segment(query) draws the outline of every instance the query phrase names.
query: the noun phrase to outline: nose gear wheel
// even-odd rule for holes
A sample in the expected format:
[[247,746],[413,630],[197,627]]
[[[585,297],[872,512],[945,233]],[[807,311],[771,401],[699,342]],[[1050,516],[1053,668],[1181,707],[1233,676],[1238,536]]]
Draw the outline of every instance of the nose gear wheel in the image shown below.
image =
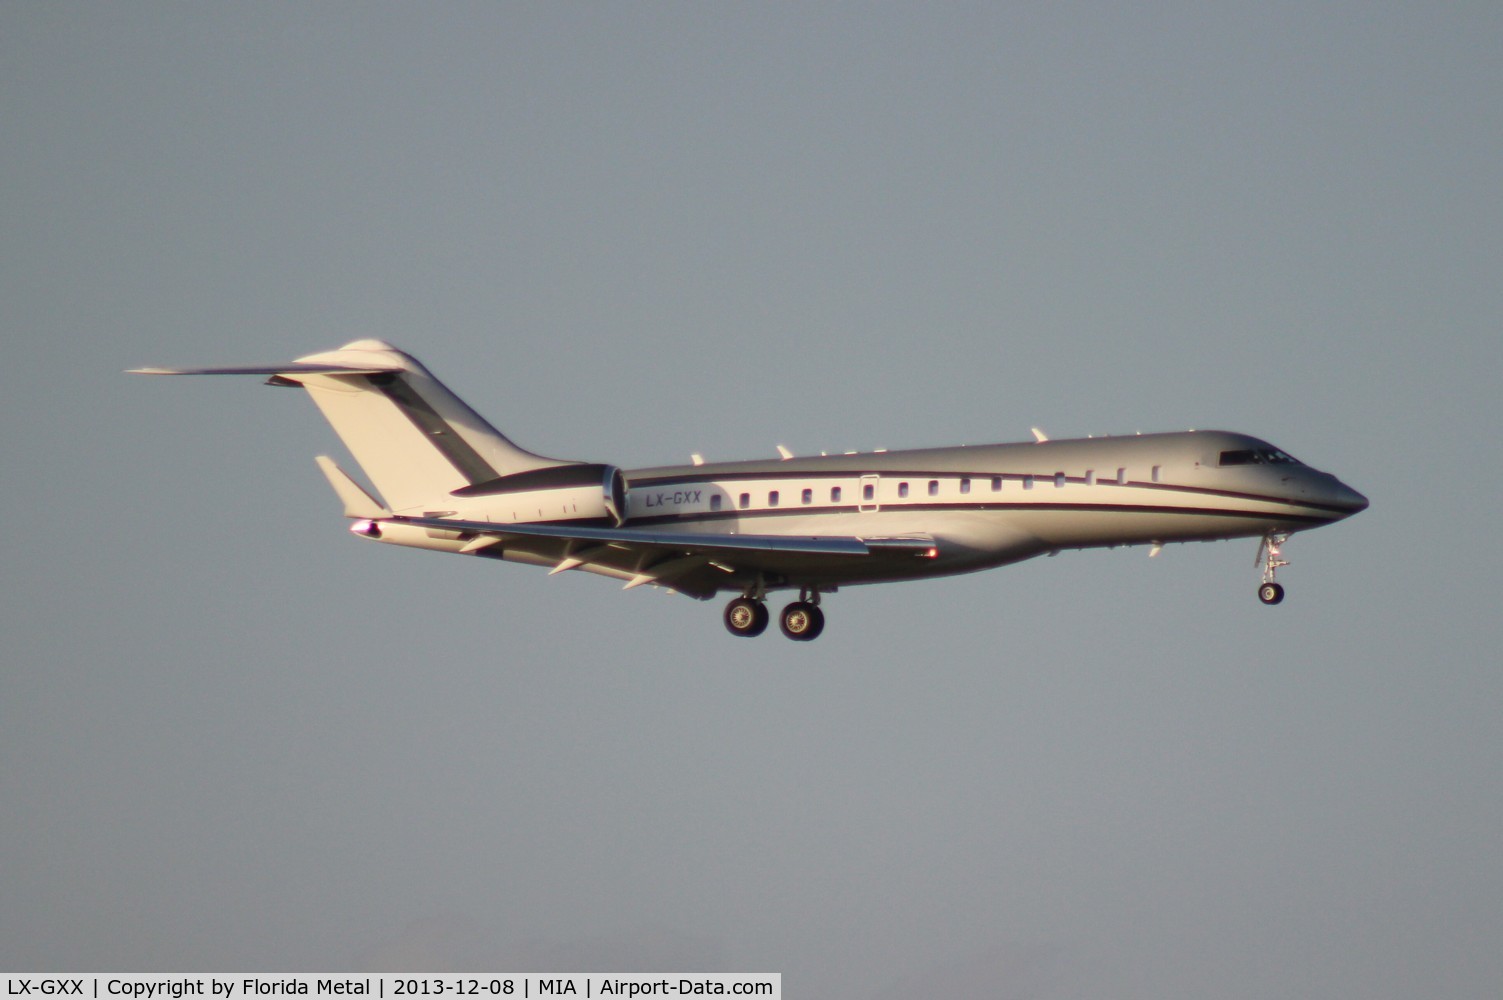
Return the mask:
[[1276,573],[1279,568],[1290,565],[1289,561],[1281,558],[1281,547],[1288,541],[1289,533],[1271,532],[1262,538],[1255,562],[1263,565],[1262,582],[1258,591],[1259,600],[1266,605],[1277,605],[1284,599],[1284,588],[1276,582]]

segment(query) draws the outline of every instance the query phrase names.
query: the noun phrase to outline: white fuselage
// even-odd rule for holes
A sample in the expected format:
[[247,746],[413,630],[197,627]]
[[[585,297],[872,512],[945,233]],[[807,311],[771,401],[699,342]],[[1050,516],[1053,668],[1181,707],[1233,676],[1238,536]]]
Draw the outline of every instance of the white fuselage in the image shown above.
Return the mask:
[[[1255,437],[1210,431],[901,451],[628,470],[625,526],[645,532],[933,539],[933,558],[795,559],[788,568],[790,584],[825,587],[964,572],[996,566],[1063,549],[1221,539],[1301,530],[1341,519],[1365,507],[1367,501],[1333,477],[1293,461],[1222,465],[1222,454],[1279,453]],[[499,523],[600,523],[599,489],[577,487],[454,500],[451,512],[458,519]],[[471,541],[463,532],[411,531],[383,540],[457,552]],[[546,565],[553,557],[515,551],[502,557]],[[744,586],[739,574],[726,573],[723,590]]]
[[1262,536],[1265,565],[1260,601],[1281,602],[1279,545],[1289,533],[1341,520],[1367,507],[1367,500],[1341,482],[1248,435],[1211,431],[1007,444],[795,458],[780,448],[782,459],[639,469],[549,458],[523,449],[490,425],[411,356],[383,341],[364,340],[274,366],[136,369],[145,374],[267,375],[271,385],[305,388],[365,472],[379,500],[324,455],[317,460],[358,536],[386,543],[594,573],[707,599],[722,591],[741,592],[726,606],[725,623],[736,636],[756,636],[767,626],[766,593],[796,588],[801,596],[782,611],[781,628],[791,639],[810,640],[824,628],[819,596],[842,585],[968,572],[1063,549]]

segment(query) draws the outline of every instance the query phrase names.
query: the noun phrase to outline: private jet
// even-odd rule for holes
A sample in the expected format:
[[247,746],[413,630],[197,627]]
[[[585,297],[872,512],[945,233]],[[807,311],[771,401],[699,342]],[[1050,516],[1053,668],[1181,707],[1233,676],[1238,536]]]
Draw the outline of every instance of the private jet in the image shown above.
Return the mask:
[[325,455],[316,459],[360,539],[547,567],[551,575],[576,569],[624,581],[625,590],[648,584],[705,601],[730,592],[723,623],[735,637],[759,636],[769,625],[768,595],[779,590],[798,593],[778,618],[784,635],[799,642],[815,639],[825,627],[821,599],[844,586],[926,578],[988,569],[1063,550],[1147,545],[1155,556],[1166,543],[1259,538],[1260,601],[1276,606],[1285,595],[1276,578],[1290,534],[1342,520],[1369,506],[1362,494],[1256,437],[1218,430],[1052,440],[1035,428],[1033,442],[796,457],[779,445],[777,459],[665,466],[623,471],[615,465],[547,458],[519,448],[459,399],[413,357],[381,340],[360,340],[274,367],[136,368],[138,374],[232,374],[266,376],[268,385],[305,388],[374,488],[374,495]]

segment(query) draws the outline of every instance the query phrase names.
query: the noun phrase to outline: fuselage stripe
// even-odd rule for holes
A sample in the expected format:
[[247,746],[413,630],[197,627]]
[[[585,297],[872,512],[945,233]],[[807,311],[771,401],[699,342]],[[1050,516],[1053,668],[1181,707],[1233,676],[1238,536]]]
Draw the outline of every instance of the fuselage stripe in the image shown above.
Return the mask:
[[400,375],[383,374],[364,377],[372,388],[384,395],[424,436],[472,486],[497,479],[501,474],[488,462]]
[[[992,478],[1019,484],[1031,479],[1034,489],[1054,488],[1055,473],[936,472],[917,470],[861,474],[812,475],[805,477],[787,473],[756,473],[752,474],[660,477],[637,479],[628,475],[629,488],[636,489],[683,484],[716,484],[733,494],[738,483],[778,481],[803,486],[851,485],[864,477],[879,476],[882,481],[907,479],[912,481],[937,479],[951,485],[963,478],[972,480],[974,492],[995,492],[987,486]],[[1080,476],[1065,476],[1065,484],[1116,489],[1142,489],[1294,506],[1341,514],[1349,512],[1338,506],[1255,493],[1169,483],[1157,483],[1134,480],[1118,483],[1115,479],[1099,477],[1092,481]],[[902,501],[879,497],[873,503],[904,509],[953,509],[954,505],[909,505]],[[838,505],[808,508],[825,510],[840,509]],[[994,505],[978,505],[974,509],[993,509]],[[1005,505],[1001,506],[1031,506],[1027,504]]]
[[[1063,502],[1005,503],[883,504],[881,510],[890,513],[924,512],[1037,511],[1062,511],[1137,514],[1165,514],[1273,520],[1319,525],[1329,523],[1331,518],[1321,515],[1290,512],[1172,505],[1075,503]],[[765,508],[629,517],[627,522],[634,526],[675,523],[711,522],[727,520],[859,512],[856,505],[812,506]]]

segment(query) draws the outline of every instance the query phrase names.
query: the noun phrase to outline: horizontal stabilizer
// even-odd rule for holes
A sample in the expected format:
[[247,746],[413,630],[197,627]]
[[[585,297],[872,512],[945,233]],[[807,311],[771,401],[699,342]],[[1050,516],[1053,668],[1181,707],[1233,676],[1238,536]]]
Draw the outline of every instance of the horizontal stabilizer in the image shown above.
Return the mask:
[[159,368],[151,367],[127,370],[127,373],[157,375],[209,375],[218,374],[241,375],[370,375],[397,372],[403,369],[391,367],[355,367],[335,365],[290,362],[277,366],[223,367],[205,368]]
[[[303,388],[337,434],[388,511],[421,512],[456,491],[521,474],[580,464],[544,457],[518,447],[477,414],[412,357],[382,340],[363,338],[335,350],[306,355],[274,365],[207,367],[154,367],[133,369],[134,373],[156,375],[263,375],[268,385]],[[340,485],[335,485],[349,510],[368,510],[370,506]]]
[[315,460],[344,506],[344,516],[354,519],[377,519],[390,516],[392,512],[372,497],[328,456],[317,456]]

